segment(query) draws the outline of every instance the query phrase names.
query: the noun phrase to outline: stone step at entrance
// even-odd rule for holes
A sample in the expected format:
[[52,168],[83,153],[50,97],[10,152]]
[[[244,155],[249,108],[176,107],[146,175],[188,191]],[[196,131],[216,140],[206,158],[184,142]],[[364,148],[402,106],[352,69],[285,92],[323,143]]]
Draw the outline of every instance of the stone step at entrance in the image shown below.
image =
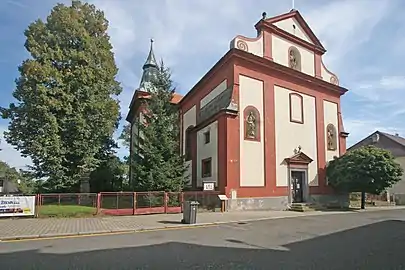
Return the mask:
[[320,207],[314,204],[308,203],[292,203],[289,209],[291,211],[302,212],[306,212],[320,210]]

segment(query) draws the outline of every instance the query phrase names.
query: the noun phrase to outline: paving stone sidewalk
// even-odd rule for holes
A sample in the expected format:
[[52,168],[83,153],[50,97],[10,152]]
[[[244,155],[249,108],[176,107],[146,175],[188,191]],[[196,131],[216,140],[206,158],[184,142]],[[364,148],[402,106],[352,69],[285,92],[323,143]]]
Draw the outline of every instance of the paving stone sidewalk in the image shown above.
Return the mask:
[[[110,217],[78,218],[62,218],[36,219],[32,218],[28,219],[0,219],[0,241],[19,239],[38,238],[86,234],[96,234],[117,232],[150,230],[162,228],[188,226],[194,226],[181,224],[182,214],[159,214],[155,215]],[[305,212],[305,213],[286,211],[245,211],[243,212],[213,213],[198,213],[197,221],[197,225],[201,225],[247,221],[294,217],[348,213],[350,212]],[[374,207],[365,211],[389,210],[401,209],[401,207]]]

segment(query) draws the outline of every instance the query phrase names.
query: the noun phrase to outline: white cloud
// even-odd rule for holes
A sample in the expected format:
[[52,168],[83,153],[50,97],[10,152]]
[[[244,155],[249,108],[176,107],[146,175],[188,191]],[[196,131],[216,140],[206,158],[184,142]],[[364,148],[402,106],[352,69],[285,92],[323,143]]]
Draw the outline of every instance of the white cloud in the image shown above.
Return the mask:
[[405,88],[405,76],[383,76],[383,77],[376,81],[369,82],[363,83],[358,86],[359,89],[365,89],[367,90],[375,88],[377,89],[392,90],[401,90]]
[[383,77],[380,81],[380,85],[385,89],[395,89],[393,90],[404,89],[405,87],[405,76],[389,76],[391,77],[385,76],[387,77]]
[[381,105],[383,103],[387,103],[393,106],[398,105],[400,110],[403,106],[402,102],[405,97],[405,76],[389,75],[391,76],[383,76],[377,79],[366,81],[361,82],[353,87],[352,86],[352,91],[366,101],[377,102]]
[[358,142],[377,130],[383,132],[390,133],[388,134],[393,134],[397,133],[402,136],[405,136],[405,128],[387,125],[387,123],[383,121],[378,120],[362,119],[357,119],[349,118],[344,120],[345,126],[345,131],[350,133],[347,142],[348,147]]
[[[221,56],[228,50],[230,40],[237,35],[255,36],[254,24],[259,20],[263,11],[267,11],[269,17],[291,10],[291,1],[258,0],[254,3],[242,0],[154,0],[87,0],[104,11],[110,23],[109,31],[119,71],[119,78],[124,89],[120,97],[122,117],[125,118],[134,89],[138,87],[142,67],[149,48],[149,38],[155,38],[155,52],[158,59],[163,58],[168,66],[172,69],[176,82],[180,85],[183,93],[188,91]],[[383,77],[381,73],[385,69],[379,66],[359,68],[346,57],[350,52],[366,48],[365,44],[372,39],[375,28],[395,7],[396,1],[385,0],[373,1],[370,5],[370,0],[300,1],[295,4],[328,51],[323,58],[328,68],[339,75],[344,71],[368,74],[382,78],[381,80],[363,83],[354,88],[354,92],[370,102],[368,92],[377,92],[371,100],[377,101],[381,96],[386,96],[386,102],[391,98],[375,90],[376,84],[383,88],[390,89],[401,86],[400,77]],[[359,137],[364,131],[380,126],[380,122],[366,121],[350,118],[346,122],[346,127],[351,129],[351,137]],[[340,75],[340,81],[345,84],[345,78]],[[390,90],[391,93],[400,90]],[[120,150],[120,156],[125,151]],[[344,85],[351,89],[350,85]]]
[[401,77],[394,76],[390,77],[386,76],[374,81],[360,83],[358,86],[352,88],[352,92],[357,95],[357,103],[350,108],[352,115],[349,116],[343,112],[346,117],[344,120],[346,130],[351,133],[348,140],[348,144],[352,144],[356,142],[377,130],[391,134],[398,133],[405,137],[405,127],[402,120],[405,113],[403,102],[405,95],[404,88],[405,84]]
[[[193,63],[197,62],[206,57],[213,59],[214,63],[228,49],[229,41],[238,34],[255,35],[254,24],[259,20],[261,11],[267,10],[269,16],[288,11],[291,3],[276,1],[260,1],[255,5],[245,1],[223,0],[224,1],[208,0],[189,1],[185,0],[133,1],[88,0],[104,11],[110,23],[110,33],[120,71],[120,78],[128,85],[136,88],[139,77],[133,74],[139,74],[142,63],[134,61],[134,56],[141,53],[146,54],[149,47],[148,42],[151,37],[156,39],[155,45],[158,56],[163,57],[168,65],[176,71],[176,67],[181,66],[193,67]],[[340,0],[338,1],[326,1],[319,5],[311,7],[308,12],[302,12],[305,18],[327,48],[328,52],[325,56],[325,61],[337,69],[347,65],[344,56],[369,40],[375,27],[389,12],[393,7],[391,0],[374,1],[372,6],[369,0]],[[203,70],[187,69],[192,77],[201,77]],[[297,5],[305,11],[309,2],[297,1]],[[189,82],[184,86],[191,87]],[[204,70],[208,70],[208,65]]]
[[[90,0],[100,8],[104,10],[111,26],[110,33],[120,71],[120,78],[125,86],[121,97],[123,117],[127,112],[127,106],[132,96],[134,90],[138,85],[140,70],[145,58],[135,61],[134,56],[146,55],[149,46],[148,41],[152,36],[155,40],[155,51],[160,59],[162,56],[173,70],[180,85],[188,90],[227,50],[231,39],[240,33],[251,37],[255,35],[254,25],[260,18],[261,11],[267,11],[269,16],[277,15],[290,9],[290,4],[282,1],[259,1],[254,5],[245,1],[227,1],[205,0],[193,1],[181,0],[141,1],[134,2],[126,1]],[[338,74],[341,68],[347,68],[348,63],[345,57],[349,52],[356,50],[372,38],[373,31],[393,7],[388,0],[376,1],[371,6],[369,0],[340,0],[338,1],[322,1],[316,6],[306,6],[309,2],[297,1],[297,7],[301,10],[304,17],[328,50],[324,58],[327,65]],[[368,73],[376,74],[380,72],[379,67],[360,69]],[[213,59],[205,65],[197,68],[199,61],[208,59]],[[381,84],[389,85],[388,79]]]
[[[152,36],[156,41],[154,45],[158,58],[163,57],[165,61],[172,69],[178,82],[186,92],[227,50],[231,39],[238,34],[254,36],[255,32],[253,25],[259,20],[262,11],[268,11],[269,17],[290,10],[290,3],[277,1],[259,1],[254,5],[245,1],[223,0],[225,1],[207,0],[190,1],[186,0],[133,1],[88,0],[106,13],[107,18],[110,22],[110,33],[118,65],[120,69],[119,77],[125,86],[123,94],[121,98],[123,114],[127,112],[127,106],[134,90],[138,85],[143,61],[149,47],[149,40]],[[338,1],[327,1],[319,5],[311,7],[309,12],[302,12],[305,18],[327,48],[326,60],[332,67],[337,69],[346,63],[344,56],[348,52],[357,48],[370,39],[373,29],[388,13],[389,9],[388,0],[377,1],[371,6],[368,0],[340,0]],[[305,10],[310,2],[296,1],[299,8]],[[213,59],[204,66],[200,66],[198,62],[207,59]],[[188,74],[179,73],[180,69]]]
[[321,40],[328,51],[325,56],[327,63],[336,69],[347,68],[348,62],[345,56],[348,52],[356,50],[360,46],[370,40],[373,35],[373,31],[377,25],[388,15],[390,10],[394,9],[393,2],[389,0],[373,1],[371,5],[369,0],[342,0],[340,1],[324,1],[324,5],[319,6],[319,8],[314,8],[311,12],[307,13],[305,17],[315,33]]
[[20,1],[14,0],[7,0],[6,3],[7,4],[15,6],[19,8],[27,8],[28,6]]

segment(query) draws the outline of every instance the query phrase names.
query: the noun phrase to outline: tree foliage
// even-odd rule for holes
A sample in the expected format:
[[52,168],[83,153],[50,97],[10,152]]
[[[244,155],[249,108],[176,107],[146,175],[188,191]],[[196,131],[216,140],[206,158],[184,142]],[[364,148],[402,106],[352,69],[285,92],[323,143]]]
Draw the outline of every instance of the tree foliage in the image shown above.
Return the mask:
[[39,183],[27,172],[21,170],[19,171],[15,168],[8,165],[6,162],[0,161],[0,177],[3,182],[8,181],[12,183],[19,191],[18,193],[29,194],[33,194],[37,193],[38,189],[38,187],[37,189]]
[[131,129],[131,128],[130,124],[125,124],[127,125],[124,125],[121,133],[119,139],[123,141],[123,145],[128,148],[130,147],[130,141],[131,133],[130,135]]
[[329,162],[327,169],[327,174],[328,182],[330,185],[338,190],[350,192],[363,192],[373,194],[379,194],[392,185],[401,180],[401,176],[403,175],[403,170],[399,164],[395,162],[393,155],[389,151],[372,146],[365,146],[348,152],[344,155]]
[[125,161],[121,161],[116,155],[111,155],[102,161],[100,165],[96,170],[91,173],[90,178],[90,182],[91,192],[114,191],[123,191],[129,189],[128,184],[128,167]]
[[179,150],[179,117],[177,108],[170,102],[174,92],[170,72],[161,62],[156,78],[152,78],[150,90],[151,95],[146,104],[146,111],[143,115],[143,121],[138,125],[140,135],[138,153],[135,149],[132,159],[132,176],[134,180],[134,189],[138,191],[181,191],[185,183],[185,173],[187,168],[184,163],[184,159]]
[[100,152],[108,149],[113,133],[117,127],[120,115],[118,102],[115,98],[122,90],[115,78],[118,71],[107,32],[108,22],[102,12],[93,5],[74,0],[71,6],[59,4],[54,7],[45,21],[37,20],[30,25],[25,32],[26,39],[25,47],[32,57],[23,62],[19,68],[20,76],[16,81],[16,88],[13,95],[17,102],[11,104],[6,108],[1,108],[3,118],[10,120],[9,129],[5,134],[6,141],[11,144],[25,156],[31,157],[36,177],[47,177],[50,185],[57,191],[64,191],[78,185],[80,177],[93,171],[100,163]]

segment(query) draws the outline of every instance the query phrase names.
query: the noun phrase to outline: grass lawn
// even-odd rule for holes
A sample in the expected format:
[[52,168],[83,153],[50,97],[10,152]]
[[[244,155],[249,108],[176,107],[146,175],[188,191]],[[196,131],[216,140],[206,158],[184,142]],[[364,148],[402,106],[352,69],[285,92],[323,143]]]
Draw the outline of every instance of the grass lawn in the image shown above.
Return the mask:
[[96,208],[94,207],[85,206],[73,205],[44,205],[39,207],[38,212],[40,218],[57,217],[57,218],[76,217],[87,217],[92,216],[96,214]]

